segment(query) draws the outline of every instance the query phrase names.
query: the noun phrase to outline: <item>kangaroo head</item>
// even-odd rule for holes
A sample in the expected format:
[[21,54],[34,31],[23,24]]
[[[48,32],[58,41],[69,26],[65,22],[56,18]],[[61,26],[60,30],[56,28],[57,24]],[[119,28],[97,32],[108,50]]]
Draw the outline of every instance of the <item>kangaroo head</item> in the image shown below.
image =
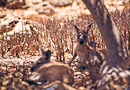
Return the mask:
[[31,68],[31,70],[32,72],[36,70],[42,65],[46,63],[50,62],[51,52],[50,50],[45,51],[43,50],[43,46],[41,46],[41,49],[42,57],[40,58],[39,59]]
[[80,42],[78,43],[82,45],[83,44],[87,42],[88,40],[88,33],[90,29],[92,24],[88,24],[86,28],[83,30],[79,29],[78,27],[74,25],[74,27],[77,33],[77,41]]

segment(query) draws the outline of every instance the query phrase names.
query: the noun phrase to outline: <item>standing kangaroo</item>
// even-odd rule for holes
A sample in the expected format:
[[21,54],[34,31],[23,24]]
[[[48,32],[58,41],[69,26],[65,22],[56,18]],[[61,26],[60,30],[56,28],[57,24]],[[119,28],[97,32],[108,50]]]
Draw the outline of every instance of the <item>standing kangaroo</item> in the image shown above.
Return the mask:
[[51,51],[49,50],[45,52],[41,46],[41,51],[43,56],[32,66],[31,71],[34,72],[32,76],[31,76],[27,82],[30,84],[35,84],[42,83],[40,84],[48,82],[50,83],[58,80],[59,81],[66,83],[70,85],[72,85],[74,81],[73,74],[73,72],[68,65],[56,62],[50,62],[50,60],[49,60],[51,56]]
[[90,77],[92,81],[92,83],[95,83],[100,77],[99,78],[99,73],[100,67],[103,61],[102,58],[103,57],[99,54],[101,53],[97,51],[96,48],[96,42],[92,41],[91,40],[89,44],[88,41],[88,33],[91,27],[91,24],[88,24],[85,30],[81,30],[76,26],[74,26],[75,29],[77,33],[77,41],[74,47],[74,51],[72,60],[71,60],[69,64],[70,66],[72,62],[76,57],[77,56],[78,56],[81,62],[81,68],[84,69],[85,69],[86,65],[87,66],[90,76]]
[[90,29],[92,24],[88,24],[86,28],[84,30],[80,30],[77,26],[74,25],[74,27],[77,33],[77,41],[74,46],[73,58],[72,59],[69,64],[70,66],[72,62],[76,57],[77,56],[78,56],[81,62],[81,66],[82,68],[87,65],[88,62],[89,64],[89,60],[88,60],[91,55],[91,54],[95,52],[95,54],[101,61],[102,59],[102,58],[100,54],[96,51],[94,47],[91,47],[91,45],[89,45],[88,40],[88,33]]
[[89,56],[90,50],[87,44],[88,40],[88,33],[90,29],[92,24],[88,24],[86,28],[84,30],[80,30],[77,26],[74,25],[74,27],[77,33],[77,41],[75,45],[74,46],[73,57],[69,64],[70,66],[72,62],[75,58],[77,57],[75,56],[78,56],[81,62],[81,66],[84,66],[86,64],[86,60],[87,60]]

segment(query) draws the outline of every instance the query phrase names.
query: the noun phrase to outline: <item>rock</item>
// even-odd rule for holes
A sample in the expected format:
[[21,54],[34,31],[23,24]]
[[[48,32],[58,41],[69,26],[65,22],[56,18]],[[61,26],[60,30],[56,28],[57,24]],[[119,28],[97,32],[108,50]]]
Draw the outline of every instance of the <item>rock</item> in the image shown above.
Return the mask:
[[82,86],[77,89],[79,90],[86,90],[86,88]]
[[37,22],[29,20],[24,20],[20,18],[15,16],[8,15],[2,19],[0,19],[0,36],[2,39],[3,46],[1,50],[2,54],[3,57],[14,56],[20,57],[20,53],[22,52],[26,53],[25,52],[30,55],[36,55],[36,50],[37,52],[40,45],[41,41],[39,37],[40,37],[39,34],[39,29],[41,26],[42,25]]
[[23,7],[25,4],[25,0],[6,0],[6,7],[9,9],[14,9],[23,8]]
[[6,17],[0,20],[1,24],[0,22],[0,35],[3,35],[1,34],[6,35],[6,34],[11,35],[15,33],[13,32],[18,33],[25,33],[23,32],[28,31],[29,34],[32,34],[33,30],[35,32],[39,31],[37,30],[35,24],[36,26],[36,22],[32,22],[27,20],[24,20],[16,16],[7,15]]
[[6,17],[1,20],[0,21],[0,35],[4,34],[3,33],[11,31],[15,26],[15,24],[17,24],[19,20],[19,18],[14,16],[8,15]]
[[36,6],[36,11],[40,14],[53,15],[55,12],[54,7],[53,9],[53,5],[52,7],[48,2],[43,2],[39,4]]
[[70,5],[72,5],[73,1],[74,0],[52,0],[54,1],[50,0],[44,0],[42,1],[47,1],[51,4],[56,7],[64,7]]
[[6,15],[7,14],[2,14],[4,13],[0,14],[0,19],[5,17]]
[[46,90],[78,90],[69,85],[65,83],[62,83],[58,81],[54,81],[56,82],[50,83],[47,85],[46,85],[42,87]]
[[22,9],[27,9],[31,6],[25,5],[24,5],[23,4]]
[[36,1],[33,0],[33,4],[38,4],[42,2],[42,0],[34,0]]
[[23,18],[27,18],[29,15],[33,14],[38,15],[38,12],[36,11],[26,11],[28,12],[24,12],[23,16],[25,17]]

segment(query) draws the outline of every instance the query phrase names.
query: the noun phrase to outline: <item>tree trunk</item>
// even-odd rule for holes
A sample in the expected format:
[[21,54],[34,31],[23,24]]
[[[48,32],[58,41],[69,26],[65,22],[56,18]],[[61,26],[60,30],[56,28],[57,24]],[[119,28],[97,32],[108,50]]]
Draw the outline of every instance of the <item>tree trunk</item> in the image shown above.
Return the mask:
[[105,87],[109,87],[108,89],[121,89],[121,90],[127,87],[130,83],[130,72],[125,69],[128,69],[129,63],[128,56],[128,52],[120,34],[118,30],[118,29],[110,16],[110,15],[107,9],[104,4],[103,4],[101,0],[82,0],[88,8],[90,11],[96,23],[100,30],[102,36],[106,44],[108,51],[106,59],[103,63],[102,67],[101,68],[101,79],[99,83],[98,84],[99,90],[105,89],[106,90],[107,88]]

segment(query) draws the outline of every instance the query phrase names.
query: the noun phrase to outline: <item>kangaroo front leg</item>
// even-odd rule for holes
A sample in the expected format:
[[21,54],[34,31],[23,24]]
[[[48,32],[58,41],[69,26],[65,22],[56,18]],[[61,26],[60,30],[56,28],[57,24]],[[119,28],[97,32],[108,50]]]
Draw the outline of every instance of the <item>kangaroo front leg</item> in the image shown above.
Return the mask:
[[69,66],[71,66],[71,64],[76,57],[77,55],[77,53],[74,53],[72,60],[69,62]]

